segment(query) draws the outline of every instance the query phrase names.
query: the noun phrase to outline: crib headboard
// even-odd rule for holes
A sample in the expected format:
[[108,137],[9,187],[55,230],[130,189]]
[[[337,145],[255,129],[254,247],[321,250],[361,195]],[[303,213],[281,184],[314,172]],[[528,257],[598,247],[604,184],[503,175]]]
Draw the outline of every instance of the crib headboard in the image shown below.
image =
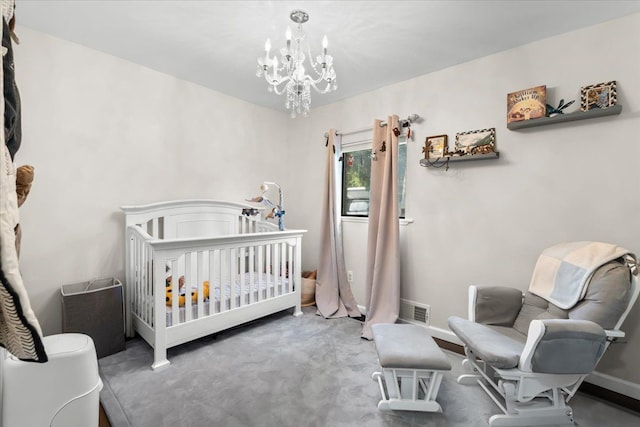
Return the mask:
[[192,199],[161,202],[137,206],[125,206],[121,208],[125,214],[125,228],[134,225],[140,226],[152,237],[163,239],[225,236],[265,231],[276,231],[278,226],[260,220],[260,215],[253,216],[243,215],[243,210],[256,208],[250,205],[226,201],[202,199]]

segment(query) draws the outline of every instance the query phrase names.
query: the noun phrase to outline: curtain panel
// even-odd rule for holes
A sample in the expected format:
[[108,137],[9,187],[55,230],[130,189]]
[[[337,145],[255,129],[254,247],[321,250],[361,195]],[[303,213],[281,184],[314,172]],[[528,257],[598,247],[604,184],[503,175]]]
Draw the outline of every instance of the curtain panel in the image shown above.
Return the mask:
[[320,256],[316,281],[316,303],[319,314],[326,318],[347,317],[360,317],[361,315],[347,279],[344,256],[341,220],[340,202],[341,198],[339,188],[341,168],[336,167],[341,149],[341,136],[336,134],[335,129],[331,129],[329,133],[326,154],[325,182],[323,200],[321,228]]
[[394,323],[398,320],[400,299],[400,257],[398,191],[397,177],[398,173],[398,136],[395,131],[399,130],[399,117],[395,115],[388,117],[386,126],[380,127],[381,120],[374,120],[372,150],[375,154],[375,160],[372,160],[371,175],[366,272],[366,299],[367,309],[366,320],[363,326],[362,338],[372,340],[371,325],[378,323]]

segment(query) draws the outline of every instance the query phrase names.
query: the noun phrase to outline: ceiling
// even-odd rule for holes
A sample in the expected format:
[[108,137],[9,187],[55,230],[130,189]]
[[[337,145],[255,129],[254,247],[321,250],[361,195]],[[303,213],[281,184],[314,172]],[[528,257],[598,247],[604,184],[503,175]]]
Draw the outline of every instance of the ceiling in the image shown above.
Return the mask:
[[322,35],[327,34],[337,74],[338,91],[326,95],[312,94],[312,108],[528,43],[634,13],[640,13],[640,1],[553,0],[519,1],[465,1],[459,0],[437,1],[141,1],[120,0],[99,1],[16,0],[17,34],[23,26],[92,48],[259,105],[284,111],[284,97],[267,92],[264,80],[255,76],[257,57],[263,55],[265,39],[270,38],[275,50],[283,45],[290,12],[301,8],[310,14],[310,20],[304,26],[314,55],[320,50]]

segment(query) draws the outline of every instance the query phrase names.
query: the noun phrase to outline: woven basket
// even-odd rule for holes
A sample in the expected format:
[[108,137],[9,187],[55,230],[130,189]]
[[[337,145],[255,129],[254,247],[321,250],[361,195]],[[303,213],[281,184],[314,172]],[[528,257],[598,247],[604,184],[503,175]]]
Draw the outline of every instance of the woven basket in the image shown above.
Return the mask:
[[302,278],[301,299],[301,304],[303,307],[310,306],[315,304],[315,290],[316,280],[312,279]]

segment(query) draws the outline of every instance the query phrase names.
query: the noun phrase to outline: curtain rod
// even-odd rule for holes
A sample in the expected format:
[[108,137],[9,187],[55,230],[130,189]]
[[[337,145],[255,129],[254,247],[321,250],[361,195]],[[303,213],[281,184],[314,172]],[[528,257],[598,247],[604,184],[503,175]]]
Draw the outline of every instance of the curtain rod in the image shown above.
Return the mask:
[[[416,114],[411,114],[405,119],[400,119],[400,123],[402,127],[406,127],[405,124],[408,123],[407,127],[412,123],[417,122],[420,118],[420,116]],[[341,132],[343,131],[336,131],[336,133],[343,136],[373,130],[373,126],[368,126],[368,127],[347,131]],[[383,127],[387,125],[386,121],[380,122],[380,127]],[[328,138],[329,134],[326,131],[323,137]]]

